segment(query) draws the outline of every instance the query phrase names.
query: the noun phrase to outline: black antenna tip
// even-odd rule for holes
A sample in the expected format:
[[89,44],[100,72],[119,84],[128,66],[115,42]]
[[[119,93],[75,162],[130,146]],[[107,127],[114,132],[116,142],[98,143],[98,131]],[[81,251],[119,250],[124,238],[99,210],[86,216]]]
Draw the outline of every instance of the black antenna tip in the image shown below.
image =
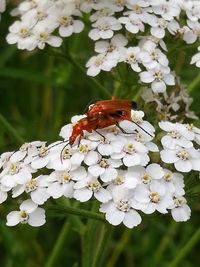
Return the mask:
[[133,101],[131,101],[131,108],[134,110],[138,109],[137,108],[137,103]]

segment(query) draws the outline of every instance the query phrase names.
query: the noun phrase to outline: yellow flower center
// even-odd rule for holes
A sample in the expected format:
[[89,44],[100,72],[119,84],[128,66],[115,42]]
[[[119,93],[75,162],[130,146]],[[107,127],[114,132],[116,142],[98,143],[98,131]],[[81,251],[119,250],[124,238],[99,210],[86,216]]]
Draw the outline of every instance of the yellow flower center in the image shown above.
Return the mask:
[[163,73],[160,71],[158,71],[154,73],[154,76],[157,81],[162,81],[163,79]]
[[62,159],[69,159],[71,155],[71,150],[69,148],[65,148],[62,152]]
[[146,172],[145,172],[142,178],[143,183],[147,184],[151,179],[151,176]]
[[189,159],[189,154],[187,150],[183,149],[183,150],[178,151],[176,155],[177,155],[177,158],[178,156],[181,160],[185,161]]
[[25,188],[26,193],[32,192],[33,191],[37,189],[37,180],[35,179],[31,179],[26,183]]
[[80,153],[86,153],[90,150],[89,149],[88,145],[82,144],[80,144],[79,149]]
[[19,150],[23,152],[26,151],[27,151],[27,150],[31,145],[28,143],[24,143],[20,148]]
[[186,201],[185,198],[181,197],[176,197],[175,195],[174,200],[174,202],[176,206],[176,207],[180,207],[184,205],[185,203],[186,205]]
[[61,174],[59,178],[60,178],[59,181],[60,179],[60,183],[65,184],[65,183],[69,183],[71,179],[71,176],[69,172],[65,172]]
[[191,123],[192,124],[187,124],[186,128],[190,131],[192,131],[194,127],[195,126]]
[[47,147],[44,146],[46,145],[42,145],[39,149],[38,147],[39,157],[45,157],[48,153],[49,152]]
[[125,4],[125,0],[115,0],[115,4],[119,6],[124,6]]
[[120,200],[117,204],[117,208],[122,211],[126,212],[130,210],[130,205],[128,200]]
[[122,182],[124,182],[122,177],[121,176],[117,176],[114,181],[115,186],[116,185],[120,185],[124,183]]
[[131,144],[127,144],[125,148],[125,151],[130,154],[133,154],[135,152],[135,148],[134,144],[130,143]]
[[168,135],[169,135],[173,138],[176,138],[177,139],[181,136],[179,132],[174,130],[174,131],[169,132]]
[[29,36],[29,29],[26,27],[22,28],[19,30],[19,35],[23,38],[25,38]]
[[95,60],[95,64],[97,67],[101,65],[102,65],[103,61],[102,55],[101,57],[97,57]]
[[88,189],[92,190],[93,192],[97,192],[101,187],[101,185],[98,180],[93,180],[87,183],[89,184],[87,185]]
[[136,57],[134,53],[131,53],[128,55],[127,62],[132,63],[136,63],[137,61]]
[[160,197],[158,193],[156,192],[152,192],[150,195],[151,202],[156,203],[158,203],[160,201]]
[[102,159],[99,164],[100,166],[100,167],[104,168],[108,168],[109,166],[109,164],[107,160],[106,159]]
[[99,25],[98,28],[100,31],[105,31],[109,30],[110,26],[109,25],[105,23],[106,24]]
[[133,8],[132,6],[133,11],[137,14],[141,14],[142,12],[142,10],[140,6],[138,5],[133,5]]
[[64,16],[60,18],[59,21],[60,25],[67,26],[69,26],[73,24],[73,18],[70,16]]
[[158,57],[158,55],[156,51],[154,49],[151,53],[151,56],[153,60],[156,60]]
[[45,32],[41,32],[39,35],[40,40],[43,41],[47,41],[48,38],[48,34]]
[[165,174],[164,177],[165,181],[170,182],[171,181],[173,177],[172,173],[169,172]]
[[168,23],[165,19],[161,18],[159,18],[158,21],[159,26],[164,29],[167,27]]
[[28,220],[29,216],[27,212],[25,211],[21,211],[19,212],[20,218],[21,223],[24,223]]
[[20,163],[11,163],[9,167],[9,174],[13,175],[18,173],[21,168],[19,164]]

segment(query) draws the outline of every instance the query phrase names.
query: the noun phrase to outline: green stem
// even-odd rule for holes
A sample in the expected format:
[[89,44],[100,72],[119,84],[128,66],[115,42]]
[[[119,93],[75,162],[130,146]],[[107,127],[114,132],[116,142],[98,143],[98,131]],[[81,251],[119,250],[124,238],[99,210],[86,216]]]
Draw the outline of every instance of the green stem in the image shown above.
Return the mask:
[[102,83],[100,83],[94,78],[90,76],[87,76],[86,73],[84,68],[77,62],[72,54],[68,54],[69,61],[77,68],[79,69],[81,73],[82,73],[88,77],[88,79],[89,79],[103,92],[107,97],[111,98],[112,95],[111,94],[105,87],[100,84]]
[[126,229],[123,234],[121,238],[117,243],[116,248],[115,246],[114,252],[111,257],[107,265],[105,266],[110,267],[116,266],[117,261],[124,248],[125,248],[129,240],[130,236],[131,233],[129,229]]
[[66,238],[68,234],[70,229],[70,225],[69,220],[66,220],[60,233],[58,238],[48,259],[46,265],[45,263],[45,267],[55,267],[60,255],[60,251],[61,252],[63,251],[64,243],[66,242]]
[[0,113],[0,122],[5,128],[11,136],[15,138],[15,139],[19,144],[23,144],[25,141],[18,133],[12,125],[8,122],[4,116]]
[[186,244],[186,245],[182,247],[177,255],[174,259],[168,266],[169,267],[177,267],[178,265],[191,250],[196,244],[200,239],[200,227],[193,235],[190,239]]
[[76,61],[74,57],[71,53],[67,53],[67,55],[61,52],[56,52],[58,51],[51,50],[54,51],[54,55],[56,55],[56,56],[61,58],[65,60],[67,60],[72,64],[85,76],[97,86],[97,88],[101,90],[106,96],[107,97],[111,98],[112,96],[112,94],[99,82],[94,78],[90,76],[86,75],[86,72],[84,68]]
[[105,250],[106,251],[107,251],[106,249],[110,239],[112,231],[111,232],[111,228],[109,224],[106,224],[102,225],[102,228],[100,232],[100,236],[97,248],[96,249],[96,253],[95,253],[92,267],[103,266],[102,263],[103,258]]
[[176,75],[179,75],[180,71],[181,72],[185,59],[185,51],[183,50],[181,50],[178,55],[177,62],[175,68]]
[[172,221],[168,227],[166,233],[159,243],[158,248],[155,250],[156,252],[154,256],[154,263],[157,267],[157,263],[160,262],[161,259],[166,249],[170,243],[173,238],[173,236],[176,232],[178,225],[179,224],[173,221]]
[[62,212],[62,214],[67,213],[67,214],[71,214],[79,216],[86,218],[92,219],[106,223],[106,221],[103,216],[103,215],[93,212],[77,208],[71,207],[62,206],[56,207],[58,206],[54,207],[50,206],[49,209],[50,210]]
[[193,92],[193,91],[200,83],[200,72],[195,79],[194,79],[192,83],[190,83],[189,87],[188,85],[188,90],[189,92]]
[[[85,231],[83,236],[82,237],[82,267],[91,267],[92,265],[93,259],[95,254],[96,246],[98,238],[99,229],[102,225],[102,222],[96,221],[90,219],[87,222],[86,226],[85,224]],[[92,212],[96,212],[98,209],[98,205],[97,201],[94,201],[91,208]]]

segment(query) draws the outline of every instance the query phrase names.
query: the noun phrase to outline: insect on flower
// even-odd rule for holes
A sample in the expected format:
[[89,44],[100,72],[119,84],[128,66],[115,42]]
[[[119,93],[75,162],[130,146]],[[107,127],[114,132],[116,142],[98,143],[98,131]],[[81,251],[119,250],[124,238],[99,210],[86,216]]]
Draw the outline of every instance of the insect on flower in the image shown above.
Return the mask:
[[127,133],[119,126],[119,122],[123,120],[128,120],[134,123],[140,128],[148,134],[150,135],[149,133],[145,131],[142,127],[135,122],[132,121],[131,116],[131,111],[132,109],[136,110],[136,103],[130,100],[116,100],[113,96],[111,100],[109,100],[97,101],[97,102],[89,106],[89,107],[86,113],[86,117],[83,118],[78,121],[73,127],[72,133],[69,139],[69,145],[73,145],[77,137],[79,137],[79,142],[83,135],[85,130],[88,132],[96,131],[97,129],[101,129],[112,125],[116,125],[123,131],[121,132]]
[[98,101],[95,103],[89,106],[89,108],[86,114],[88,118],[89,117],[95,117],[100,115],[101,114],[117,114],[117,113],[123,117],[130,118],[131,114],[131,109],[135,110],[137,108],[137,104],[133,101],[129,100],[116,100],[113,96],[111,100],[106,100]]

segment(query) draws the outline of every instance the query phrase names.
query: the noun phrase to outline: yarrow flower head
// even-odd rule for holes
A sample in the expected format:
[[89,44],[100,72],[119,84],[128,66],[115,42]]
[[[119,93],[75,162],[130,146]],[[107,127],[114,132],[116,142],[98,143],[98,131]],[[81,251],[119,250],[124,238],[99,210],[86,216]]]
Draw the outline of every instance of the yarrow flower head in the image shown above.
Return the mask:
[[36,226],[35,227],[43,225],[45,222],[45,213],[44,209],[40,208],[38,208],[37,204],[36,204],[30,200],[25,200],[20,206],[20,210],[18,211],[14,211],[10,212],[7,216],[7,225],[10,226],[14,226],[18,224],[19,223],[25,224],[27,223],[32,226]]
[[[182,39],[188,44],[194,43],[198,40],[200,33],[199,14],[198,10],[199,6],[198,1],[148,1],[135,1],[131,0],[125,1],[88,1],[56,0],[33,1],[23,0],[12,13],[20,18],[9,27],[9,33],[7,37],[8,44],[16,44],[19,49],[33,50],[34,48],[44,49],[46,45],[57,47],[61,46],[64,38],[83,31],[84,25],[82,17],[83,13],[89,13],[90,24],[89,36],[95,43],[95,51],[97,54],[91,57],[85,65],[88,69],[87,74],[90,76],[96,76],[102,71],[110,71],[120,63],[124,63],[130,65],[132,71],[137,73],[139,81],[145,84],[149,84],[153,92],[157,94],[166,92],[168,86],[175,86],[175,77],[169,66],[169,61],[167,57],[167,47],[165,41],[168,35]],[[191,58],[191,64],[195,64],[199,67],[199,52]],[[5,10],[5,0],[1,0],[0,5],[0,13]]]
[[200,171],[200,152],[194,146],[193,141],[195,142],[199,137],[199,129],[193,126],[194,125],[175,123],[165,122],[161,122],[159,125],[163,130],[167,132],[167,135],[163,136],[161,142],[164,148],[161,152],[161,159],[166,163],[174,163],[176,170],[183,172],[189,172],[192,170]]
[[[91,201],[94,197],[100,204],[100,212],[105,213],[105,217],[108,222],[114,225],[122,223],[128,228],[132,228],[140,224],[142,220],[141,213],[150,214],[156,211],[163,214],[171,212],[173,218],[177,221],[187,221],[190,217],[190,210],[185,197],[184,180],[182,174],[163,168],[161,164],[155,163],[151,155],[159,152],[158,146],[153,141],[155,134],[155,129],[148,121],[144,120],[144,111],[132,111],[130,121],[123,120],[118,124],[90,132],[85,131],[71,143],[69,141],[74,133],[73,128],[87,117],[84,115],[72,117],[72,122],[61,129],[60,134],[64,140],[55,142],[49,145],[44,142],[38,141],[24,144],[18,151],[3,153],[0,158],[0,201],[4,202],[10,194],[13,199],[25,195],[30,197],[20,205],[19,211],[13,211],[7,215],[7,226],[13,226],[19,223],[27,223],[33,226],[39,226],[45,223],[45,217],[44,210],[40,207],[51,198],[56,199],[62,197],[75,199],[82,202]],[[191,125],[175,124],[168,122],[160,122],[160,128],[169,133],[160,139],[165,149],[161,151],[161,159],[167,163],[173,163],[177,170],[183,172],[193,170],[199,170],[200,153],[194,147],[192,142],[199,142],[199,129]]]
[[[16,14],[20,16],[20,20],[15,21],[9,28],[9,33],[7,36],[7,42],[11,44],[17,44],[17,47],[20,49],[32,50],[38,47],[40,49],[44,49],[47,44],[54,47],[60,47],[62,43],[62,37],[66,37],[70,36],[74,33],[79,33],[83,30],[84,26],[83,22],[79,20],[80,15],[81,17],[81,12],[76,6],[74,2],[69,0],[59,0],[55,2],[51,0],[47,0],[43,1],[24,1],[18,6]],[[58,29],[60,37],[55,35],[54,32]]]
[[[136,99],[141,86],[143,90],[142,100],[151,107],[148,111],[153,114],[156,109],[160,129],[146,120],[144,111],[128,109],[113,111],[111,106],[110,113],[98,112],[89,117],[89,113],[72,117],[71,122],[61,128],[60,135],[63,141],[57,141],[49,145],[41,140],[23,144],[18,151],[4,152],[0,157],[0,203],[5,202],[9,196],[16,199],[20,196],[20,201],[25,197],[18,210],[10,212],[7,216],[7,225],[12,226],[22,223],[27,223],[33,226],[39,226],[45,224],[45,212],[40,206],[52,199],[68,198],[83,202],[95,200],[100,204],[100,212],[105,213],[106,220],[113,225],[123,224],[130,229],[142,222],[142,213],[149,214],[156,212],[163,214],[170,213],[175,221],[187,221],[190,217],[191,211],[187,203],[183,173],[194,171],[200,172],[200,130],[192,124],[184,123],[187,118],[194,119],[199,118],[190,109],[192,99],[186,89],[181,83],[176,73],[180,66],[176,65],[175,70],[171,69],[175,64],[169,60],[174,51],[172,44],[179,41],[196,46],[198,52],[192,56],[191,63],[200,68],[200,46],[196,45],[200,36],[200,5],[198,1],[176,0],[149,1],[145,0],[84,0],[24,0],[10,13],[17,18],[10,27],[6,39],[9,44],[15,44],[18,49],[31,51],[35,49],[43,49],[47,46],[53,47],[53,53],[60,47],[58,54],[64,56],[62,44],[66,38],[83,31],[86,23],[88,36],[94,44],[94,53],[86,61],[87,75],[94,77],[103,71],[110,72],[115,77],[116,93],[121,86],[133,89]],[[5,9],[5,0],[0,0],[0,15]],[[162,148],[160,152],[160,144],[156,141],[161,141]],[[130,74],[130,81],[125,77]],[[122,95],[127,94],[125,89]]]

